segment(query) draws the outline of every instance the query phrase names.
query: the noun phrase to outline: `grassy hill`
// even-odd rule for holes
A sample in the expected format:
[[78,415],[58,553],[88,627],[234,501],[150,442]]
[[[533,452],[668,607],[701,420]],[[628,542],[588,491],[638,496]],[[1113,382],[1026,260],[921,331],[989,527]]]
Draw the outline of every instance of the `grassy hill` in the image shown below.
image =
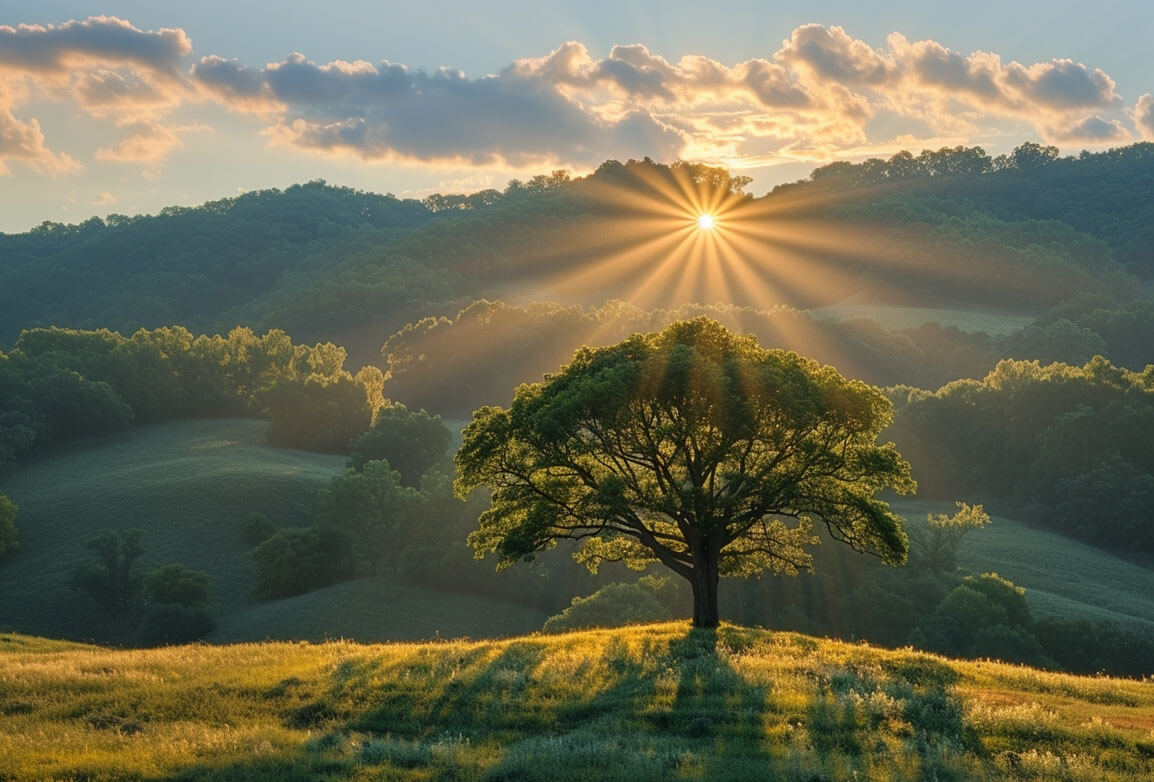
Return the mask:
[[0,755],[5,779],[333,780],[338,779],[642,780],[653,779],[907,780],[935,779],[1114,780],[1149,778],[1154,772],[1154,682],[1068,676],[990,662],[960,662],[906,650],[891,651],[785,633],[725,627],[713,634],[671,624],[500,641],[366,646],[347,642],[175,647],[145,652],[79,648],[19,637],[0,637]]
[[[993,514],[990,527],[968,534],[958,546],[958,562],[963,569],[971,573],[995,572],[1027,590],[1026,599],[1035,614],[1114,622],[1143,635],[1154,636],[1154,569],[1115,553],[1091,546],[1050,530],[1032,527],[1008,517]],[[953,513],[956,509],[948,503],[901,500],[893,503],[893,507],[913,524],[920,524],[928,513]]]
[[248,513],[264,512],[279,526],[307,526],[314,493],[344,468],[344,457],[269,447],[263,443],[267,422],[245,419],[179,421],[139,428],[108,438],[77,443],[31,460],[0,475],[0,486],[19,507],[20,548],[0,566],[0,627],[44,636],[102,640],[109,637],[99,609],[64,586],[71,568],[88,556],[82,541],[103,529],[137,527],[144,530],[142,565],[145,570],[175,561],[209,573],[219,626],[214,637],[229,641],[354,636],[363,640],[402,640],[446,635],[478,637],[522,633],[539,627],[545,616],[515,604],[412,587],[382,578],[340,584],[317,593],[266,603],[252,601],[253,568],[241,530]]

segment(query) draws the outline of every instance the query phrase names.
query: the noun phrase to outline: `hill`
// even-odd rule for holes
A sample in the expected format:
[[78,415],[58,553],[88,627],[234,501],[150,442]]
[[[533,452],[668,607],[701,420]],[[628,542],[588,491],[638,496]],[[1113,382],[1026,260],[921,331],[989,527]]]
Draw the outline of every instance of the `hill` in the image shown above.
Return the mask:
[[[1148,248],[1154,144],[1139,144],[1082,158],[993,161],[978,148],[947,150],[819,168],[806,180],[754,199],[741,193],[742,179],[700,164],[606,161],[593,175],[572,181],[563,171],[472,197],[435,195],[418,202],[310,183],[136,217],[95,218],[75,226],[47,223],[26,234],[0,235],[0,341],[10,341],[28,325],[127,329],[180,323],[196,330],[282,327],[298,339],[359,342],[365,329],[394,329],[421,315],[452,313],[467,299],[500,296],[516,303],[539,299],[591,306],[616,297],[644,307],[723,303],[757,307],[896,304],[917,308],[1007,310],[1006,315],[1033,316],[1081,291],[1128,298],[1154,271]],[[692,234],[697,212],[709,206],[723,216],[713,240]]]
[[[1026,590],[1026,599],[1035,614],[1113,622],[1148,637],[1154,637],[1154,570],[1145,562],[1086,544],[1054,531],[1030,526],[1009,516],[994,514],[988,527],[965,537],[957,548],[958,563],[964,570],[972,573],[995,572]],[[920,525],[928,513],[950,513],[955,510],[951,504],[903,499],[892,503],[895,510],[906,517],[912,525]]]
[[0,637],[0,751],[6,779],[336,780],[341,779],[655,779],[907,780],[941,779],[1104,780],[1147,778],[1154,773],[1154,683],[1056,674],[988,662],[960,662],[907,650],[890,651],[798,635],[732,627],[694,632],[677,623],[546,637],[530,636],[499,641],[367,646],[347,642],[176,647],[146,651],[54,647],[19,637]]
[[379,578],[340,584],[320,592],[263,604],[249,597],[254,575],[242,526],[249,513],[263,512],[278,526],[308,526],[314,493],[344,468],[344,457],[269,447],[264,443],[267,422],[250,419],[179,420],[135,429],[106,438],[78,442],[38,456],[6,471],[0,478],[4,491],[19,505],[20,548],[0,565],[0,628],[47,636],[80,639],[108,639],[110,631],[98,610],[69,590],[64,582],[73,567],[88,556],[82,541],[104,529],[138,527],[144,531],[142,565],[145,570],[176,561],[210,574],[219,638],[235,641],[271,638],[309,638],[353,636],[366,640],[429,638],[437,634],[485,636],[525,632],[540,626],[545,616],[517,604],[414,587]]

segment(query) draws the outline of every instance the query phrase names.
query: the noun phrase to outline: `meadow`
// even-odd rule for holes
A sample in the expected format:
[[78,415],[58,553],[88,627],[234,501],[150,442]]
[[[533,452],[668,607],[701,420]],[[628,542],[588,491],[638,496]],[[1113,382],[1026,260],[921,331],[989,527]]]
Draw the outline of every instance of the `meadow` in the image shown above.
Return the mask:
[[725,626],[716,631],[691,630],[685,622],[481,642],[363,645],[350,642],[195,645],[152,650],[109,650],[7,635],[0,637],[0,773],[7,780],[619,779],[946,780],[1115,780],[1149,778],[1154,772],[1154,682],[1079,677],[990,662],[959,662],[906,649],[890,650],[798,635]]
[[116,633],[95,606],[69,589],[65,583],[72,568],[89,557],[82,542],[105,529],[139,528],[144,531],[141,567],[146,570],[176,561],[208,573],[212,583],[212,611],[219,625],[209,640],[233,641],[354,637],[366,641],[516,634],[538,629],[546,617],[539,612],[507,601],[449,593],[408,585],[386,576],[337,584],[322,591],[274,601],[256,601],[250,594],[255,577],[243,524],[250,513],[265,513],[276,526],[308,526],[315,493],[344,468],[345,457],[266,446],[267,422],[251,419],[175,420],[60,447],[15,467],[5,474],[5,490],[20,507],[20,546],[0,567],[0,628],[52,637],[106,641]]

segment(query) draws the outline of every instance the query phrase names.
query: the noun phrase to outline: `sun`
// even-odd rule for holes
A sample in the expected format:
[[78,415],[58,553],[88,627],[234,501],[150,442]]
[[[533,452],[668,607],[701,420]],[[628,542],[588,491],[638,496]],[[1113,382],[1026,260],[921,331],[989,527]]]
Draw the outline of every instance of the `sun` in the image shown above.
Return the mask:
[[714,228],[715,224],[713,216],[709,214],[702,214],[697,217],[697,224],[699,229],[704,230],[711,230]]

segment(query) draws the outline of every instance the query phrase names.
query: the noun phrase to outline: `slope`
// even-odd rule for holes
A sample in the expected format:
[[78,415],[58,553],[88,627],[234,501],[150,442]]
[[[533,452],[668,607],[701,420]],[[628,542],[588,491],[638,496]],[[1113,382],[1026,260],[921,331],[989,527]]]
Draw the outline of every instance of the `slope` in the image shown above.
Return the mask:
[[906,650],[891,651],[797,635],[731,627],[690,633],[686,625],[674,623],[549,637],[529,636],[500,642],[370,646],[347,643],[176,647],[152,651],[22,650],[20,639],[0,644],[0,751],[6,779],[170,779],[189,780],[484,779],[617,780],[700,779],[860,780],[983,779],[1112,780],[1147,778],[1154,772],[1154,682],[1068,676],[990,662],[960,662]]
[[520,605],[411,587],[393,581],[372,579],[341,584],[321,592],[268,603],[255,602],[249,595],[254,575],[242,526],[249,513],[264,512],[277,526],[306,526],[315,492],[345,467],[343,457],[268,447],[263,443],[267,422],[248,419],[180,420],[139,428],[109,438],[80,442],[36,458],[0,475],[0,486],[19,507],[20,548],[0,565],[0,628],[55,637],[105,639],[109,630],[98,609],[64,585],[71,568],[88,557],[82,541],[103,529],[137,527],[144,531],[142,565],[145,570],[175,561],[209,573],[221,639],[244,640],[353,636],[370,640],[426,638],[441,634],[487,636],[524,632],[539,626],[545,617]]

